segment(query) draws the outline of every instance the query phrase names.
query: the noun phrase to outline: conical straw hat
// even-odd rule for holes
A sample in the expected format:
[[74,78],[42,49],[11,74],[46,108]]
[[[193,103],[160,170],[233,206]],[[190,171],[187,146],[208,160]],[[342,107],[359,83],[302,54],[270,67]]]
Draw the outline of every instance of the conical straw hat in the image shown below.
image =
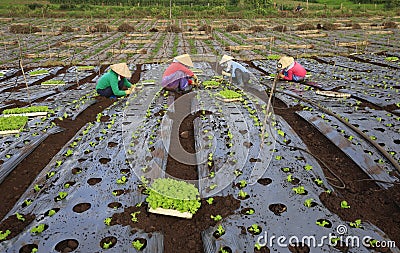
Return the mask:
[[194,66],[189,54],[181,54],[183,55],[176,56],[174,59],[179,62],[185,65],[190,67],[194,67]]
[[226,62],[235,59],[232,57],[227,55],[223,55],[223,56],[220,61],[219,64],[222,64]]
[[118,74],[124,77],[125,77],[129,78],[132,75],[126,63],[117,63],[119,64],[114,64],[110,66],[111,69]]
[[278,68],[282,69],[286,68],[291,65],[294,61],[294,58],[293,57],[283,56],[278,62]]

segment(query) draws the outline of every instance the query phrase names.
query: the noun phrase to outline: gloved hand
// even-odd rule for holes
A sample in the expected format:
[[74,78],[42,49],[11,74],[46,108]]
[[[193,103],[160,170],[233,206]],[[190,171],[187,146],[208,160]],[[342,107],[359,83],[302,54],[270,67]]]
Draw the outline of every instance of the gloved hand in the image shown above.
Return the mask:
[[194,86],[198,86],[199,82],[198,77],[195,75],[193,75],[193,84]]
[[232,75],[230,73],[223,71],[222,70],[222,75],[230,77]]
[[125,91],[126,95],[128,95],[132,93],[132,90],[130,89],[126,90]]

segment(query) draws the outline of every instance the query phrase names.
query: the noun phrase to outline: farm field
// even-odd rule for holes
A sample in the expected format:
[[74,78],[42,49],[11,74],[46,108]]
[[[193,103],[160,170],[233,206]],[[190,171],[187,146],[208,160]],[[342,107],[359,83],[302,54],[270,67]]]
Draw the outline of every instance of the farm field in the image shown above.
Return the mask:
[[[0,27],[2,54],[0,61],[0,188],[3,201],[0,210],[0,252],[329,252],[399,252],[400,236],[400,165],[400,54],[399,17],[349,17],[345,18],[287,18],[204,20],[182,19],[126,19],[0,18]],[[188,183],[198,190],[199,209],[188,219],[151,213],[149,203],[152,184],[163,178],[172,178]],[[163,90],[160,85],[163,72],[174,56],[189,53],[202,85],[185,95]],[[109,99],[98,96],[95,90],[96,81],[112,64],[126,61],[133,74],[130,80],[139,88],[128,97]],[[307,82],[300,84],[278,80],[274,86],[277,62],[280,55],[291,55],[308,70]],[[252,71],[249,85],[241,86],[220,77],[221,69],[218,62],[227,53]],[[236,92],[238,100],[220,98],[227,90]],[[25,113],[18,108],[38,106]],[[210,88],[206,84],[211,80],[218,84]],[[179,187],[176,182],[167,188]],[[10,116],[21,112],[19,117]]]

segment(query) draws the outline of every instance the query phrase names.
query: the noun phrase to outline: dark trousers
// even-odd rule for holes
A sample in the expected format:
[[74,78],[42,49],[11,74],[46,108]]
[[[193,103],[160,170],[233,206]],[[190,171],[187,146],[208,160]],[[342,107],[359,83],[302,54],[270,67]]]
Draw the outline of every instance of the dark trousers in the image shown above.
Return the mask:
[[[104,89],[98,89],[97,91],[99,95],[103,96],[108,98],[112,96],[115,96],[113,92],[111,87],[108,87]],[[118,82],[118,86],[119,90],[123,90],[122,89],[124,85],[124,80],[122,79]]]
[[233,81],[240,85],[243,85],[248,84],[248,83],[250,79],[250,74],[247,72],[243,72],[242,70],[238,69],[236,69],[235,72],[235,78],[233,78]]

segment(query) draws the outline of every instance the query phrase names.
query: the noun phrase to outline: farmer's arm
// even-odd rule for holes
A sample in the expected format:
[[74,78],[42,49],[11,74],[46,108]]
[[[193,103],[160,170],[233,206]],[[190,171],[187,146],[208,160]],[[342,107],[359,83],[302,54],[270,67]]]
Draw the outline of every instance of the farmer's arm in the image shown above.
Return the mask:
[[119,89],[118,84],[118,79],[117,75],[110,75],[109,79],[110,85],[112,89],[114,95],[119,96],[123,96],[128,94],[124,91]]
[[290,68],[287,72],[287,76],[283,76],[283,79],[286,80],[291,81],[293,78],[293,70],[291,69]]
[[132,85],[127,78],[124,78],[124,86],[129,87],[127,88],[131,88]]

